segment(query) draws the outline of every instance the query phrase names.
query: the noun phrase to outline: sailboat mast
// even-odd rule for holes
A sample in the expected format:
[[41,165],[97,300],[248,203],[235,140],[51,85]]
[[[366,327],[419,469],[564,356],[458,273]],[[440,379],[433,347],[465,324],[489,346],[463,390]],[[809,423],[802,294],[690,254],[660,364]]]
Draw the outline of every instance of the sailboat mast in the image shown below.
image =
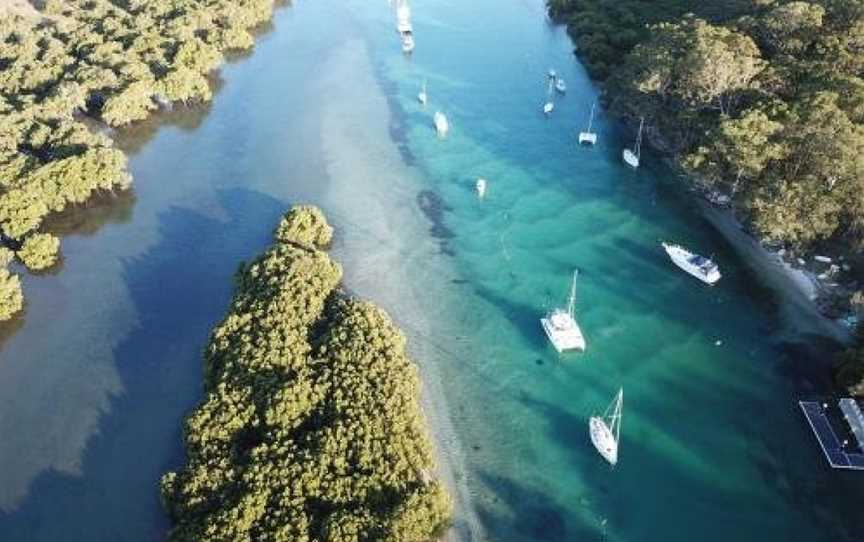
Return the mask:
[[616,445],[619,441],[621,419],[623,404],[623,388],[620,388],[615,403],[615,407],[612,418],[612,425],[611,429],[614,434]]
[[637,159],[641,157],[641,149],[642,133],[644,121],[644,117],[640,117],[640,125],[639,130],[637,136],[635,152]]
[[574,270],[573,279],[572,278],[571,289],[568,304],[568,313],[572,318],[574,317],[575,307],[576,281],[578,274],[578,270]]
[[593,122],[593,117],[596,103],[592,103],[591,112],[590,111],[589,122],[587,132],[591,134],[591,130]]

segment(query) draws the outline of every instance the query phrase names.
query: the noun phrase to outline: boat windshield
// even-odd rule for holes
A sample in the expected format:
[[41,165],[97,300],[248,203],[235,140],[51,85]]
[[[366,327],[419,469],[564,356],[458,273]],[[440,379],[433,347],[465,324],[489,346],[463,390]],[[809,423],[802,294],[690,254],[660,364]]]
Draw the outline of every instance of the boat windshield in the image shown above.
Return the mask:
[[709,259],[699,255],[694,255],[689,258],[688,262],[692,265],[700,268],[703,272],[708,272],[714,269],[717,266]]

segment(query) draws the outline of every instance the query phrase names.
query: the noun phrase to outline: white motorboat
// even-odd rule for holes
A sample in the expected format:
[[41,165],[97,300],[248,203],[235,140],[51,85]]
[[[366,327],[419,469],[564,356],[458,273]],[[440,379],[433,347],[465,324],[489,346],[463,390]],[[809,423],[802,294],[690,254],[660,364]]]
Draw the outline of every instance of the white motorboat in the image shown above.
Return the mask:
[[413,32],[411,21],[411,11],[407,0],[397,0],[396,16],[397,18],[397,31],[401,34],[405,32]]
[[591,440],[594,446],[603,458],[613,466],[617,464],[618,456],[618,451],[623,401],[623,388],[621,388],[613,401],[607,408],[602,416],[592,416],[589,421],[589,431]]
[[449,123],[447,118],[442,112],[438,111],[434,115],[434,122],[437,133],[439,137],[445,137],[449,131]]
[[644,122],[644,118],[640,118],[640,124],[634,148],[633,150],[625,148],[623,152],[623,160],[629,165],[634,168],[638,168],[640,164],[642,133]]
[[567,308],[555,308],[541,319],[541,324],[550,341],[559,353],[570,350],[584,351],[586,347],[586,342],[579,326],[575,319],[575,292],[576,282],[578,271],[574,271]]
[[555,88],[558,92],[562,94],[566,93],[566,85],[565,81],[561,78],[557,78],[555,85]]
[[427,104],[428,99],[426,87],[426,80],[424,80],[422,88],[420,92],[417,97],[419,102],[424,106]]
[[482,178],[478,178],[476,182],[475,188],[479,198],[484,198],[487,186],[487,181]]
[[591,114],[590,112],[589,121],[586,131],[580,132],[578,138],[579,144],[593,145],[596,144],[597,137],[596,133],[592,132],[592,128],[594,112],[596,104],[592,103]]
[[662,245],[672,261],[680,268],[689,274],[710,285],[716,283],[721,277],[718,265],[708,258],[695,254],[680,246],[663,242]]

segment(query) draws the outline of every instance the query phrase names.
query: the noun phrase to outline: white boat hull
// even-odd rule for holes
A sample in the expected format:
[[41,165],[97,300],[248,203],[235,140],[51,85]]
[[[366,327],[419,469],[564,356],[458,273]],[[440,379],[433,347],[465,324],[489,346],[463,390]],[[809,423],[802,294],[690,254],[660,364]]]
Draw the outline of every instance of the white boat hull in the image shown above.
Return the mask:
[[551,114],[554,109],[554,105],[552,102],[548,102],[544,105],[543,110],[544,114],[548,115]]
[[484,179],[478,179],[476,182],[476,191],[479,198],[484,198],[486,193],[487,183]]
[[638,156],[630,149],[625,149],[622,156],[625,163],[634,168],[638,168],[640,164],[640,160]]
[[705,273],[700,267],[689,263],[690,258],[696,255],[684,249],[680,246],[662,243],[662,245],[670,258],[675,265],[692,276],[707,284],[713,285],[723,277],[714,264],[714,268]]
[[419,103],[425,106],[427,103],[427,98],[428,100],[426,93],[422,93],[418,94],[418,99]]
[[556,351],[560,353],[567,351],[584,351],[586,348],[586,342],[580,328],[576,322],[571,319],[569,326],[557,326],[553,324],[551,315],[541,318],[541,324],[546,334]]
[[434,117],[434,121],[437,133],[439,137],[445,137],[449,131],[449,123],[446,117],[443,113],[437,112]]
[[590,418],[589,425],[589,430],[591,441],[595,448],[605,460],[613,466],[617,464],[618,454],[618,443],[606,423],[599,417],[595,416]]
[[581,132],[578,138],[579,144],[592,145],[596,144],[597,134],[592,132]]

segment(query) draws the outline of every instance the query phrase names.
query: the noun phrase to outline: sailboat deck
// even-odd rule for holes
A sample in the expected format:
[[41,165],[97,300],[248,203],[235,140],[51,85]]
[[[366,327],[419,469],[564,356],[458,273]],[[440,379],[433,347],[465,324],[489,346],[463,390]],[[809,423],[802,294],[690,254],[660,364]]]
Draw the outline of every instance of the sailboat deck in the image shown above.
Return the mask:
[[864,453],[848,453],[843,448],[837,434],[819,402],[811,401],[799,401],[800,406],[809,424],[815,435],[830,466],[837,469],[864,470]]

